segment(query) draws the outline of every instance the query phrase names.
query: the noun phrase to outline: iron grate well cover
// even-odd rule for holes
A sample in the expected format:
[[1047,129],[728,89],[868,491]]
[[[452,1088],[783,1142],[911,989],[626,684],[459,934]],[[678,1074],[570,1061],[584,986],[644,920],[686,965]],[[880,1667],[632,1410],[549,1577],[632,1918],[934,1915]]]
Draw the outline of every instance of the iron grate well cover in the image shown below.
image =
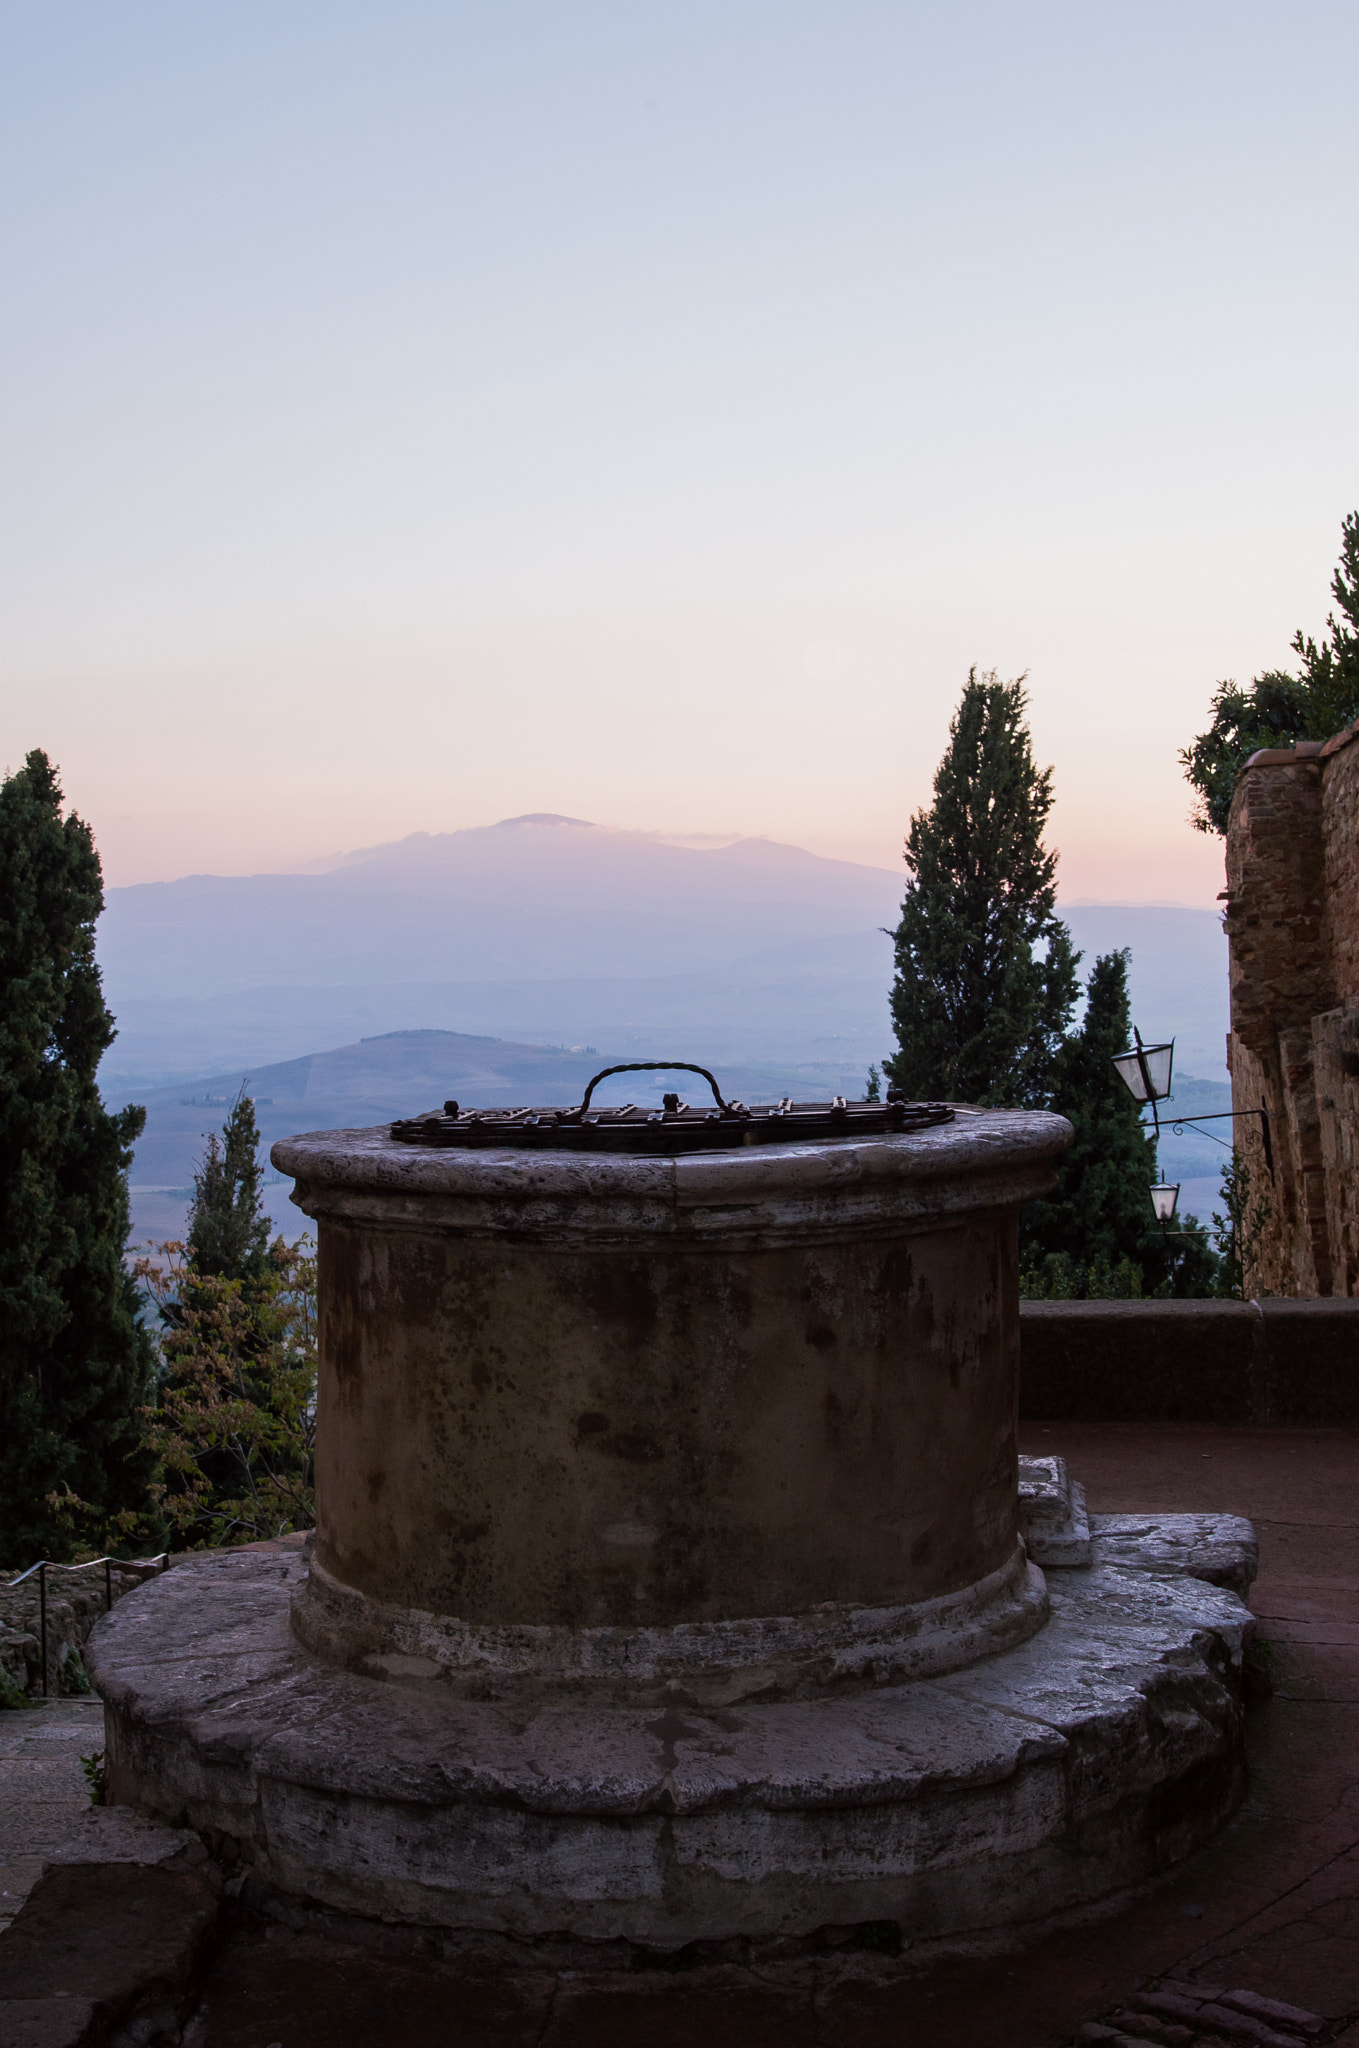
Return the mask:
[[[642,1061],[605,1068],[591,1080],[579,1106],[472,1109],[450,1100],[438,1111],[391,1123],[393,1140],[435,1147],[548,1149],[662,1155],[765,1143],[891,1135],[951,1122],[954,1108],[942,1103],[909,1103],[890,1094],[887,1102],[849,1101],[839,1095],[828,1101],[800,1102],[787,1097],[777,1103],[752,1107],[724,1099],[711,1072],[690,1062]],[[598,1083],[612,1074],[636,1071],[687,1071],[701,1075],[711,1089],[714,1103],[687,1104],[675,1093],[666,1093],[660,1109],[631,1104],[592,1109],[592,1096]]]

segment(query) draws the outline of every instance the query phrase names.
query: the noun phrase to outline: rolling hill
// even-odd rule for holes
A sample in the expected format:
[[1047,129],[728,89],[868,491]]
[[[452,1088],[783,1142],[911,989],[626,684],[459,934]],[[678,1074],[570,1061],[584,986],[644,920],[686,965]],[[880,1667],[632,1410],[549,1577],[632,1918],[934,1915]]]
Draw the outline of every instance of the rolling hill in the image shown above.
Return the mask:
[[[592,1075],[629,1057],[586,1046],[548,1047],[438,1029],[389,1033],[255,1070],[221,1072],[189,1087],[181,1083],[146,1093],[147,1123],[132,1164],[133,1239],[179,1234],[191,1180],[210,1132],[219,1130],[238,1091],[246,1086],[253,1097],[265,1152],[275,1139],[301,1131],[374,1125],[437,1106],[451,1095],[472,1106],[566,1106],[579,1101]],[[817,1096],[862,1091],[864,1073],[835,1066],[752,1066],[726,1061],[716,1071],[724,1093],[748,1100],[776,1100],[786,1092]],[[678,1079],[656,1072],[616,1077],[602,1084],[595,1098],[602,1103],[632,1100],[654,1105]],[[696,1077],[680,1077],[677,1083],[691,1100],[703,1097],[706,1086]],[[280,1226],[290,1220],[277,1192],[268,1205]]]

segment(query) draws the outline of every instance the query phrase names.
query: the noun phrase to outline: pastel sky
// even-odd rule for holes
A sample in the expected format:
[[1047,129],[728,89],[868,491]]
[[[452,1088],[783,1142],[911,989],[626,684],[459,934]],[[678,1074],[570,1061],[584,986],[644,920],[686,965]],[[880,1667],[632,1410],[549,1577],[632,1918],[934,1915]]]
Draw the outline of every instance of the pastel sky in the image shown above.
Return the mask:
[[42,745],[97,832],[111,882],[279,867],[352,846],[542,809],[648,830],[764,834],[892,866],[970,664],[1029,674],[1036,747],[1055,772],[1066,895],[1210,903],[1221,884],[1220,845],[1191,833],[1175,751],[1203,724],[1214,679],[1284,663],[1294,627],[1321,628],[1342,515],[1359,501],[1357,8],[1342,4],[1143,0],[1141,5],[892,0],[230,0],[0,0],[1,767]]

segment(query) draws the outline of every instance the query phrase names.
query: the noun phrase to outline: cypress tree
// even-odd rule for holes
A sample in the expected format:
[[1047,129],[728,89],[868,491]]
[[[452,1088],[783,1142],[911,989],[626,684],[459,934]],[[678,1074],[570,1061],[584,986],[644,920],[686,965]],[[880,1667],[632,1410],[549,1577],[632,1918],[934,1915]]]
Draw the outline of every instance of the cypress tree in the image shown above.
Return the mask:
[[128,1222],[126,1171],[145,1116],[140,1108],[106,1111],[95,1086],[99,1060],[116,1033],[95,962],[94,929],[103,902],[100,864],[89,827],[73,814],[62,816],[62,793],[48,757],[36,750],[0,787],[0,1557],[17,1564],[71,1554],[70,1519],[53,1497],[77,1495],[94,1527],[107,1530],[146,1512],[155,1463],[144,1438],[155,1364],[149,1339],[138,1323],[139,1292],[123,1261]]
[[895,937],[896,974],[889,1003],[899,1051],[884,1064],[894,1086],[910,1098],[958,1100],[992,1106],[1042,1106],[1049,1099],[1055,1062],[1077,995],[1076,961],[1067,929],[1055,915],[1056,855],[1043,847],[1043,832],[1052,803],[1051,770],[1038,771],[1033,761],[1022,678],[1009,682],[972,670],[951,726],[949,745],[934,779],[934,805],[911,818],[904,857],[911,875]]
[[1155,1141],[1142,1122],[1139,1105],[1111,1063],[1132,1041],[1127,975],[1128,949],[1097,957],[1087,983],[1087,1006],[1080,1028],[1068,1037],[1055,1065],[1052,1106],[1072,1122],[1075,1138],[1059,1166],[1059,1184],[1051,1197],[1028,1206],[1021,1218],[1021,1261],[1031,1293],[1207,1295],[1216,1291],[1219,1260],[1205,1235],[1194,1235],[1196,1219],[1187,1214],[1166,1234],[1154,1221],[1148,1189],[1159,1174]]
[[165,1510],[178,1533],[198,1547],[274,1535],[313,1518],[311,1484],[315,1381],[315,1265],[304,1251],[268,1237],[254,1104],[241,1088],[219,1136],[212,1134],[196,1172],[186,1245],[161,1246],[167,1266],[146,1259],[139,1268],[161,1313],[164,1368],[155,1440],[165,1465]]
[[242,1088],[224,1126],[220,1143],[215,1134],[209,1137],[207,1151],[195,1175],[187,1244],[190,1269],[198,1276],[241,1280],[260,1276],[268,1257],[269,1225],[260,1194],[263,1172],[257,1157],[259,1138],[253,1103]]
[[1138,1104],[1111,1062],[1132,1042],[1127,977],[1127,949],[1098,957],[1088,979],[1086,1012],[1080,1028],[1069,1037],[1056,1063],[1052,1107],[1072,1121],[1075,1136],[1059,1167],[1059,1184],[1051,1197],[1028,1206],[1022,1218],[1023,1264],[1033,1267],[1046,1254],[1063,1253],[1084,1264],[1099,1261],[1113,1267],[1126,1258],[1141,1264],[1141,1249],[1153,1222],[1148,1191],[1156,1176],[1156,1147],[1143,1128]]

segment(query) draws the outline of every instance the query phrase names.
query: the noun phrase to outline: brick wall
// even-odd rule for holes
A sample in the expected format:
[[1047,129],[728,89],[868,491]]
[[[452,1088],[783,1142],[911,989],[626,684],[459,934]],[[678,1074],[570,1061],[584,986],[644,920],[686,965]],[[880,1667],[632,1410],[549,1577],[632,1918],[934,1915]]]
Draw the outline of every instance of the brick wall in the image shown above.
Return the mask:
[[1270,1207],[1247,1274],[1250,1292],[1279,1296],[1359,1295],[1359,891],[1359,724],[1327,742],[1257,752],[1239,779],[1227,835],[1226,930],[1230,941],[1231,1033],[1227,1048],[1236,1110],[1269,1110],[1274,1174],[1268,1173],[1259,1118],[1237,1123],[1237,1139],[1256,1189]]

